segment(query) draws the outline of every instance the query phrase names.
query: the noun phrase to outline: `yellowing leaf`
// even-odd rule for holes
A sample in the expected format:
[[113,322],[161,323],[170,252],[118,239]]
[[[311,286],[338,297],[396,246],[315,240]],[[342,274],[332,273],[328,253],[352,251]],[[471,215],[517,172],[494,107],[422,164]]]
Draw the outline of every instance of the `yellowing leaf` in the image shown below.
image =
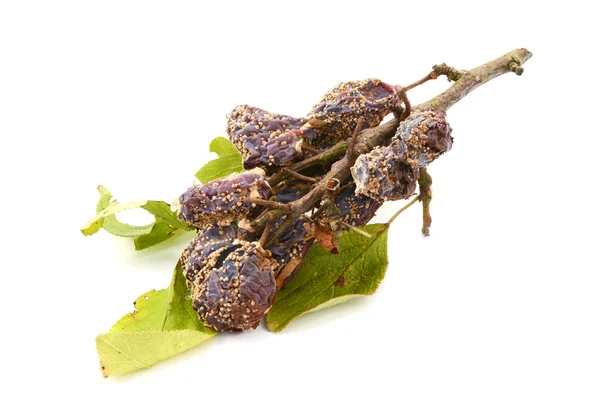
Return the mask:
[[189,291],[186,286],[179,262],[175,269],[171,284],[168,288],[157,291],[149,291],[138,298],[135,303],[136,311],[126,314],[110,329],[109,333],[99,335],[96,340],[97,349],[100,357],[101,369],[105,377],[127,373],[139,369],[149,367],[158,362],[182,352],[203,342],[217,334],[215,331],[208,329],[201,323],[192,307]]
[[204,183],[208,182],[214,179],[224,177],[232,173],[243,171],[242,160],[242,156],[229,140],[223,137],[217,137],[210,142],[209,150],[217,154],[218,158],[210,161],[197,171],[195,175],[198,179]]
[[284,288],[280,291],[274,304],[266,315],[266,323],[269,330],[280,331],[284,328],[295,318],[305,313],[330,306],[347,300],[356,295],[368,295],[374,293],[382,280],[388,265],[387,252],[388,224],[374,224],[361,227],[370,237],[351,231],[345,232],[339,240],[339,254],[333,254],[318,244],[313,245],[296,277]]
[[147,368],[161,361],[183,352],[204,342],[214,335],[194,330],[179,330],[177,331],[154,331],[107,333],[97,336],[96,345],[100,361],[101,370],[104,377],[126,374],[139,369]]

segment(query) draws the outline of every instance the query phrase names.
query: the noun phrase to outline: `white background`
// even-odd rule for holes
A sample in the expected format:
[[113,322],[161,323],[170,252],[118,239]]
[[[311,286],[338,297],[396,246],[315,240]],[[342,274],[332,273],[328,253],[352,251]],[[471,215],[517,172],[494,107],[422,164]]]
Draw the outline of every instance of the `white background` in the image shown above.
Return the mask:
[[[2,249],[2,324],[0,373],[3,384],[1,415],[197,415],[290,416],[303,415],[509,416],[596,416],[600,415],[600,287],[598,265],[598,92],[597,15],[579,1],[530,5],[526,1],[464,4],[457,2],[367,2],[256,2],[4,1],[0,7],[0,102]],[[469,69],[518,47],[526,47],[534,53],[521,78],[509,73],[477,90],[448,112],[455,139],[454,149],[431,166],[434,184],[432,237],[420,237],[420,208],[415,206],[401,216],[390,231],[388,273],[377,294],[300,318],[278,335],[261,328],[244,334],[224,335],[149,370],[106,380],[101,378],[93,339],[129,310],[139,294],[166,286],[177,257],[189,238],[135,254],[132,242],[101,233],[85,239],[78,229],[95,211],[97,183],[105,184],[119,200],[156,199],[172,201],[191,184],[194,172],[209,159],[208,141],[225,133],[225,115],[237,104],[246,103],[282,113],[304,115],[326,90],[343,80],[377,77],[394,84],[408,84],[425,75],[436,62]],[[425,100],[449,86],[442,78],[410,93],[413,104]],[[403,202],[384,207],[376,220],[385,221]]]

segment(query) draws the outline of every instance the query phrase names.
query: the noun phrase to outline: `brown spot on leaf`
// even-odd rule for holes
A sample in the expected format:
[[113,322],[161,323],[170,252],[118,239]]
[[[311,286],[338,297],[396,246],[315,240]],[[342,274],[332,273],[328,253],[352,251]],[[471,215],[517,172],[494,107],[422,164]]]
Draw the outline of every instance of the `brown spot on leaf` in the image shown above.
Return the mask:
[[343,286],[345,283],[345,278],[342,274],[341,276],[339,276],[333,284],[335,286]]

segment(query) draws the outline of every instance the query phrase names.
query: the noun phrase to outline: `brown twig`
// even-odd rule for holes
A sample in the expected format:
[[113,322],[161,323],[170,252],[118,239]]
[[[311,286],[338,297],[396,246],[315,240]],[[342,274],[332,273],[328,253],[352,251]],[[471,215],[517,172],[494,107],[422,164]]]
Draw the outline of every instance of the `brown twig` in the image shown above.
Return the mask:
[[358,156],[355,151],[356,142],[361,131],[364,125],[364,117],[361,116],[357,121],[352,137],[348,141],[348,147],[346,152],[346,156],[355,161],[357,156]]
[[250,230],[255,231],[264,225],[269,222],[274,221],[284,216],[285,214],[283,210],[276,209],[268,211],[263,213],[250,224]]
[[283,172],[293,177],[302,181],[314,183],[316,183],[319,181],[314,178],[310,177],[301,174],[288,168],[283,168],[282,171]]
[[[346,153],[348,144],[345,142],[340,142],[329,149],[315,156],[307,158],[288,167],[290,169],[297,172],[316,166],[322,166],[327,167],[340,158]],[[268,180],[269,184],[273,187],[283,181],[289,176],[283,170],[271,176]]]
[[321,154],[322,152],[310,146],[303,143],[302,142],[301,147],[302,149],[310,152],[317,155]]
[[405,107],[400,116],[401,121],[402,120],[406,119],[411,112],[411,105],[407,95],[405,89],[401,88],[398,92],[399,97],[404,104]]
[[437,79],[440,74],[436,69],[437,66],[434,66],[432,71],[424,77],[421,79],[409,85],[404,87],[400,87],[400,89],[406,92],[418,86],[423,84],[428,81],[432,80]]
[[286,204],[275,201],[251,197],[243,197],[241,202],[248,202],[256,205],[268,207],[273,209],[277,209],[281,210],[285,213],[289,206]]
[[458,70],[452,67],[451,67],[444,63],[436,65],[433,66],[433,71],[439,75],[445,75],[449,81],[457,81],[461,78],[465,71]]
[[473,69],[463,72],[459,79],[445,91],[432,99],[425,102],[417,106],[413,110],[425,111],[428,110],[441,110],[446,111],[455,104],[471,92],[480,86],[493,79],[508,72],[523,73],[519,68],[532,56],[532,53],[522,47],[521,49],[516,49],[498,58]]
[[264,247],[268,237],[272,229],[273,225],[273,221],[268,221],[265,226],[262,234],[259,240],[261,247]]

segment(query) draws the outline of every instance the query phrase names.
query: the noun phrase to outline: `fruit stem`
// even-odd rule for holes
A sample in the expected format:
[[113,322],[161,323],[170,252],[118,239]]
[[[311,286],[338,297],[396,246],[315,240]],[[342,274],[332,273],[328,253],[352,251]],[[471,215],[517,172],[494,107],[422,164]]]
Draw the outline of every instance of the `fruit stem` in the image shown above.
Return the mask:
[[425,168],[421,168],[419,173],[419,177],[418,181],[419,185],[420,199],[422,203],[423,215],[423,221],[422,232],[424,236],[429,236],[430,234],[429,230],[432,222],[432,218],[430,212],[430,203],[433,195],[431,187],[432,183],[432,179]]
[[406,210],[411,206],[417,202],[420,201],[420,195],[417,195],[404,206],[400,209],[390,218],[386,224],[389,226],[400,214]]

